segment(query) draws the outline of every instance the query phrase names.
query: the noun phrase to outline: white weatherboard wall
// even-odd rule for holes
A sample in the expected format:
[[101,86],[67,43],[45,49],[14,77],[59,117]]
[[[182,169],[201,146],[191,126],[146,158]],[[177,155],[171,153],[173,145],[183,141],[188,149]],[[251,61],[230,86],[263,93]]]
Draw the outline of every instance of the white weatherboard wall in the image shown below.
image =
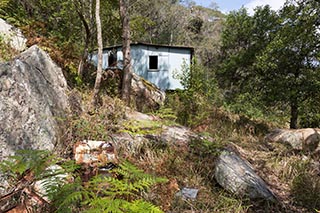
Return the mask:
[[[132,64],[134,72],[157,86],[162,90],[166,90],[183,89],[183,87],[180,83],[180,80],[175,78],[176,74],[181,74],[183,62],[190,66],[191,62],[191,56],[192,52],[191,48],[172,47],[166,46],[157,46],[141,44],[137,44],[135,45],[131,45],[131,52]],[[121,47],[117,47],[112,49],[105,49],[103,53],[103,69],[106,69],[108,66],[108,58],[111,51],[116,52],[118,64],[117,66],[122,69],[122,62],[123,58],[122,51]],[[149,56],[158,56],[158,69],[154,70],[149,70]],[[91,59],[95,62],[97,61],[95,53],[93,54]]]

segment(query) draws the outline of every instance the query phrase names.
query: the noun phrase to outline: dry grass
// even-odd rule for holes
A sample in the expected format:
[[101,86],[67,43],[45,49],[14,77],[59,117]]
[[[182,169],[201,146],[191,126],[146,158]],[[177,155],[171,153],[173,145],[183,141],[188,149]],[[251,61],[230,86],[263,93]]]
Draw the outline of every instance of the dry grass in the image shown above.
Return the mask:
[[[156,186],[150,192],[143,194],[144,198],[159,206],[166,212],[200,212],[237,212],[241,213],[250,212],[314,212],[314,208],[319,208],[320,181],[316,168],[318,160],[317,156],[306,156],[301,153],[294,152],[287,147],[280,144],[269,144],[264,141],[264,136],[273,126],[260,121],[253,121],[226,113],[218,109],[202,123],[194,127],[196,131],[207,134],[214,138],[215,143],[204,141],[195,141],[185,146],[180,146],[158,142],[145,142],[130,148],[130,152],[119,152],[120,158],[124,158],[130,161],[148,173],[167,178],[168,182]],[[222,147],[231,143],[237,147],[241,155],[251,163],[257,172],[267,183],[279,199],[280,204],[273,205],[258,201],[253,201],[243,198],[238,198],[224,191],[214,180],[214,169],[215,158]],[[84,107],[83,113],[74,120],[72,132],[77,140],[85,139],[89,137],[97,140],[107,139],[108,135],[128,128],[128,123],[123,120],[123,116],[126,109],[118,99],[103,98],[103,106],[92,114],[88,114],[89,107]],[[184,187],[200,189],[196,200],[186,199],[176,196],[177,192]],[[86,92],[86,96],[82,94],[82,101],[86,103],[81,105],[87,106],[90,101],[90,94]],[[127,146],[122,150],[128,150]]]
[[10,43],[9,43],[8,39],[5,39],[5,36],[1,34],[0,35],[0,63],[3,62],[9,61],[10,60],[20,52],[11,47]]

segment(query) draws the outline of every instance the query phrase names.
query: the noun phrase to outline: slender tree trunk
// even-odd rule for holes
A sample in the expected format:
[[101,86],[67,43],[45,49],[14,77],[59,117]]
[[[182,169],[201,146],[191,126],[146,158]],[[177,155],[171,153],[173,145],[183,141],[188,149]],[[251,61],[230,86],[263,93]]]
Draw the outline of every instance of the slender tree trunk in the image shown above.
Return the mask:
[[[91,40],[91,31],[92,27],[89,26],[88,22],[85,17],[83,13],[83,4],[82,4],[81,0],[77,1],[74,1],[74,4],[76,8],[76,11],[82,23],[85,30],[85,41],[83,53],[78,67],[78,74],[82,79],[83,75],[84,65],[86,63],[88,56],[88,52],[89,44]],[[88,14],[91,14],[91,5],[90,8],[90,13]],[[81,7],[82,9],[80,9]]]
[[88,56],[88,43],[86,38],[84,50],[81,58],[79,63],[78,70],[78,74],[81,79],[83,78],[84,72],[84,66],[86,63]]
[[98,54],[97,73],[94,88],[94,92],[92,100],[92,104],[93,106],[97,106],[99,102],[99,94],[101,81],[102,73],[102,51],[103,47],[102,38],[102,33],[100,17],[100,0],[96,0],[96,8],[95,12],[96,18],[97,34],[98,48]]
[[122,92],[121,97],[122,95],[122,100],[128,105],[130,105],[130,91],[131,87],[132,71],[131,61],[130,48],[130,32],[129,19],[128,8],[129,4],[129,0],[119,0],[120,8],[120,14],[122,25],[122,31],[123,47],[122,52],[123,50],[123,69],[122,88]]
[[298,127],[297,123],[298,119],[298,101],[296,97],[294,100],[293,99],[290,105],[291,105],[291,112],[290,125],[290,129],[297,129]]

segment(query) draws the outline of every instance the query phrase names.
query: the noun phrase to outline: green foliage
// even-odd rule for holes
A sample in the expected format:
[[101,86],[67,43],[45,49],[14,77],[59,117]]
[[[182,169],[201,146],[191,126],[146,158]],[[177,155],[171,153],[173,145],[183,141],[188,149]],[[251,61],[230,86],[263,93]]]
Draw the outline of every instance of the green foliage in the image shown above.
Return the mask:
[[84,212],[133,212],[162,212],[159,208],[148,202],[142,199],[140,193],[147,190],[155,184],[165,182],[168,180],[162,178],[158,178],[144,173],[144,172],[128,162],[124,162],[117,168],[111,171],[109,175],[107,176],[98,175],[93,177],[87,184],[83,185],[80,178],[76,178],[74,182],[58,186],[51,195],[56,212],[75,212],[80,209]]
[[2,8],[6,7],[10,0],[2,0],[0,3],[0,8]]
[[320,114],[319,110],[320,102],[319,104],[320,99],[315,97],[311,97],[313,98],[306,99],[301,108],[303,109],[300,113],[299,126],[302,128],[319,128],[320,126]]
[[179,90],[174,93],[167,104],[169,106],[173,109],[176,109],[177,117],[177,122],[187,125],[194,125],[201,121],[208,116],[210,109],[207,105],[214,104],[219,104],[220,100],[219,94],[215,80],[213,71],[208,70],[199,64],[195,59],[192,63],[191,67],[185,63],[183,64],[182,69],[182,75],[176,75],[175,78],[178,78],[185,90]]
[[[122,126],[123,119],[125,114],[126,107],[120,100],[116,98],[112,99],[106,96],[102,99],[103,106],[98,109],[90,115],[84,113],[79,116],[75,116],[70,122],[70,129],[72,134],[73,142],[75,141],[91,139],[102,140],[109,140],[109,134],[113,132],[117,132]],[[90,107],[90,94],[86,95],[83,106]]]
[[307,172],[303,172],[303,173],[298,174],[293,180],[291,188],[291,192],[293,196],[295,201],[300,205],[312,211],[315,209],[320,209],[320,180],[318,176],[317,175],[313,175]]
[[[11,156],[4,160],[0,163],[0,168],[3,173],[10,178],[10,182],[14,185],[22,178],[26,175],[32,174],[33,181],[42,180],[51,177],[53,177],[59,174],[65,174],[69,172],[73,172],[80,167],[73,162],[75,161],[64,161],[60,158],[50,152],[46,150],[17,150],[15,155]],[[51,168],[51,166],[56,164],[60,165],[62,169]],[[53,181],[53,186],[58,183]],[[50,179],[49,182],[52,182],[52,179]]]
[[14,156],[9,156],[7,160],[3,160],[0,165],[1,171],[5,173],[10,178],[12,183],[14,184],[22,178],[26,173],[28,171],[32,172],[35,177],[33,179],[39,180],[46,176],[49,171],[46,171],[46,169],[51,163],[55,163],[56,158],[47,151],[41,150],[18,150]]
[[146,120],[140,121],[134,121],[130,120],[124,123],[123,124],[123,129],[119,131],[122,132],[127,132],[133,135],[138,135],[155,134],[160,133],[164,124],[160,121],[150,121]]
[[[61,160],[47,151],[35,150],[19,150],[16,155],[12,156],[0,163],[0,168],[3,173],[11,178],[11,182],[13,186],[17,184],[19,180],[28,174],[32,179],[30,183],[36,181],[41,180],[46,192],[44,195],[48,197],[51,202],[51,208],[56,212],[66,213],[69,212],[79,212],[79,210],[86,212],[140,212],[144,211],[151,212],[162,212],[159,208],[141,198],[141,193],[148,190],[152,186],[158,183],[166,182],[167,180],[163,178],[158,178],[145,173],[127,161],[120,165],[116,169],[112,170],[108,176],[96,175],[86,184],[83,183],[78,172],[79,166],[72,161],[66,161],[61,164],[61,169],[49,169]],[[75,176],[73,180],[68,183],[65,176],[62,180],[58,175],[67,174]]]
[[287,106],[291,106],[291,120],[290,127],[297,128],[297,121],[299,108],[307,98],[317,96],[319,89],[320,81],[318,73],[319,69],[319,63],[315,62],[319,51],[319,34],[316,29],[319,25],[318,19],[319,3],[315,1],[293,1],[287,3],[280,12],[273,12],[268,6],[261,8],[256,8],[254,16],[249,16],[246,10],[244,9],[231,13],[227,16],[224,29],[222,33],[221,64],[217,74],[221,88],[229,91],[233,95],[229,97],[229,101],[236,102],[239,98],[243,100],[241,96],[250,93],[250,97],[258,97],[260,102],[264,103],[265,106],[276,106],[280,107]]
[[247,93],[242,93],[244,94],[240,94],[231,102],[225,102],[224,108],[227,110],[232,112],[232,113],[244,115],[252,119],[263,118],[265,115],[262,110],[264,108],[261,105],[260,99],[256,96],[251,95],[253,94]]
[[0,62],[7,61],[11,59],[16,53],[17,55],[17,51],[15,50],[10,46],[9,39],[6,39],[5,36],[0,33]]
[[153,113],[155,115],[162,119],[173,121],[173,122],[176,121],[177,118],[174,111],[173,112],[172,108],[161,107],[160,109]]
[[225,145],[225,143],[216,141],[214,142],[206,140],[208,139],[203,138],[201,139],[193,139],[190,143],[190,147],[192,151],[192,154],[199,155],[201,156],[201,158],[218,156]]
[[52,185],[47,188],[48,194],[48,196],[52,202],[51,208],[54,209],[55,212],[59,213],[59,212],[63,213],[76,212],[81,208],[81,204],[83,200],[88,199],[89,193],[83,185],[82,181],[80,177],[76,177],[73,182],[65,184],[60,184]]

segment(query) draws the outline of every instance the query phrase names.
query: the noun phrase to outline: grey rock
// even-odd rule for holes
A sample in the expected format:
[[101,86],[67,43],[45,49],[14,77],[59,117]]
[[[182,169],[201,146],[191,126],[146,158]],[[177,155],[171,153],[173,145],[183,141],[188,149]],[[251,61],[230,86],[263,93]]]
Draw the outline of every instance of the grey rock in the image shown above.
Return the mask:
[[197,195],[199,190],[194,188],[190,188],[184,187],[183,189],[179,191],[176,195],[177,196],[181,197],[185,199],[192,199],[192,200],[196,199]]
[[218,183],[225,189],[230,192],[240,197],[248,197],[252,199],[262,199],[274,202],[276,198],[272,192],[268,187],[264,181],[255,173],[251,165],[246,161],[241,158],[235,151],[227,150],[222,151],[216,162],[215,167],[215,178]]
[[156,86],[134,73],[132,73],[131,90],[131,100],[135,100],[135,104],[138,111],[148,111],[157,109],[164,104],[165,98],[165,92],[162,91]]
[[22,53],[12,61],[6,63],[0,64],[0,143],[0,161],[6,156],[14,154],[15,150],[24,149],[30,149],[53,150],[55,145],[59,143],[63,126],[61,120],[66,117],[66,112],[69,112],[68,98],[66,94],[67,90],[67,84],[61,69],[54,63],[46,53],[36,46],[33,46]]
[[[5,42],[9,43],[11,47],[19,51],[24,51],[22,50],[26,49],[26,44],[27,40],[23,35],[20,30],[14,27],[9,24],[4,20],[0,18],[0,35],[4,40]],[[1,76],[1,72],[0,74]]]
[[312,152],[317,151],[320,149],[319,145],[320,139],[320,129],[314,128],[306,128],[304,129],[276,129],[272,131],[267,135],[266,134],[265,140],[268,142],[278,142],[290,145],[293,149],[298,150],[310,151]]

